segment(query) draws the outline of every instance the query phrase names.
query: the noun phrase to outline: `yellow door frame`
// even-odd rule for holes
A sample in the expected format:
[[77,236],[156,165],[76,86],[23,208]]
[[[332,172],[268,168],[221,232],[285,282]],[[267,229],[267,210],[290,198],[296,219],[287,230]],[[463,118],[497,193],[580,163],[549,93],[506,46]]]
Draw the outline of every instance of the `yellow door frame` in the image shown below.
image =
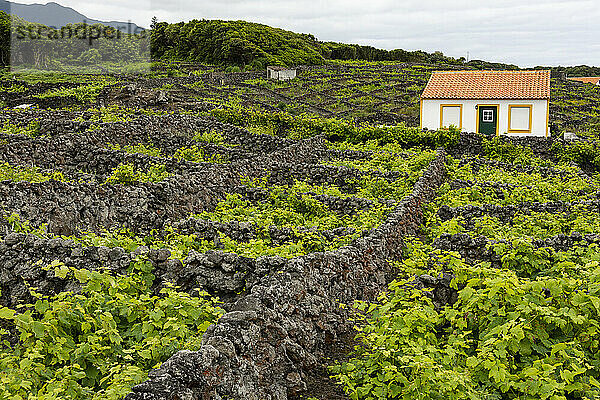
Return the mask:
[[423,127],[423,100],[421,97],[420,102],[420,128],[422,131]]
[[546,109],[547,113],[546,118],[546,138],[548,138],[549,134],[549,123],[550,105],[549,100],[545,100],[547,101],[547,105]]

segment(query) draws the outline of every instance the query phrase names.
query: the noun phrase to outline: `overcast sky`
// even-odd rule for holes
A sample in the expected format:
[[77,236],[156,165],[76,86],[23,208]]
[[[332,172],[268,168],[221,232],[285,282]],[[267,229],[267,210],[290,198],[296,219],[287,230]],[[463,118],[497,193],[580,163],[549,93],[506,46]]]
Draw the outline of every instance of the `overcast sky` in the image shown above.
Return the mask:
[[[161,21],[176,22],[194,19],[242,19],[304,33],[311,33],[321,40],[363,44],[388,49],[400,48],[408,50],[442,51],[446,55],[457,57],[461,56],[490,61],[512,63],[523,67],[541,65],[600,65],[600,0],[450,0],[330,0],[308,1],[278,0],[224,0],[207,2],[194,0],[159,1],[155,0],[104,0],[100,1],[58,0],[60,4],[71,7],[92,19],[130,21],[142,26],[148,26],[153,15],[157,16]],[[16,0],[21,3],[40,3],[34,0]]]

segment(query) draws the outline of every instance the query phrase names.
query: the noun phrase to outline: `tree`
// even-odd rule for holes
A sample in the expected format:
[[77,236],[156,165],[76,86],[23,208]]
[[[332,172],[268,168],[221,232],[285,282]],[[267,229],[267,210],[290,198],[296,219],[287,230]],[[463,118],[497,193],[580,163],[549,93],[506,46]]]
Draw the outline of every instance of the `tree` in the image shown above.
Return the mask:
[[10,63],[11,27],[11,20],[9,15],[3,11],[0,11],[0,64],[3,66],[8,66]]
[[97,49],[93,48],[84,52],[78,57],[77,61],[85,65],[91,65],[96,64],[102,61],[102,57],[100,53]]

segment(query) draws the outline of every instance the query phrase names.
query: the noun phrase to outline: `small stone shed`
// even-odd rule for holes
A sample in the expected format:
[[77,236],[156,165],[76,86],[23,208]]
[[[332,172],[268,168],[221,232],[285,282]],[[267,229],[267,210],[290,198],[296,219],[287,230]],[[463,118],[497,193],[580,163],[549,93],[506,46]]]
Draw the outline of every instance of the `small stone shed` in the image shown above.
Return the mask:
[[421,96],[420,106],[421,128],[436,130],[453,125],[464,132],[476,132],[488,135],[506,134],[510,136],[526,136],[549,137],[550,70],[537,70],[535,71],[434,71]]
[[589,83],[600,86],[600,77],[568,77],[567,79],[584,83]]
[[267,66],[267,79],[274,79],[282,81],[294,79],[297,75],[297,69],[291,69],[283,67],[275,66]]

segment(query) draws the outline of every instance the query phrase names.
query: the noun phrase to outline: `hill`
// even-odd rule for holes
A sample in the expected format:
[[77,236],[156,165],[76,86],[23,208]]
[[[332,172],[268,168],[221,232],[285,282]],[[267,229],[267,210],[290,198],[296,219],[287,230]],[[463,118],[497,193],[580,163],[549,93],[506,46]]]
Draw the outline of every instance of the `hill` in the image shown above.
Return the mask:
[[152,25],[152,48],[153,58],[192,61],[206,63],[244,66],[249,65],[259,68],[269,65],[314,65],[321,64],[328,60],[347,60],[461,63],[465,60],[445,57],[440,51],[432,54],[421,51],[407,51],[400,49],[390,51],[369,46],[320,41],[311,34],[298,33],[257,23],[242,21],[207,20],[203,19],[173,24],[154,21]]
[[0,10],[12,15],[19,17],[30,22],[37,23],[52,27],[62,27],[71,24],[81,23],[85,21],[88,24],[100,24],[113,27],[125,31],[130,28],[132,32],[140,28],[135,24],[131,23],[129,28],[127,22],[117,21],[102,21],[90,18],[71,8],[63,6],[55,2],[49,2],[45,4],[22,4],[4,0],[0,0]]

